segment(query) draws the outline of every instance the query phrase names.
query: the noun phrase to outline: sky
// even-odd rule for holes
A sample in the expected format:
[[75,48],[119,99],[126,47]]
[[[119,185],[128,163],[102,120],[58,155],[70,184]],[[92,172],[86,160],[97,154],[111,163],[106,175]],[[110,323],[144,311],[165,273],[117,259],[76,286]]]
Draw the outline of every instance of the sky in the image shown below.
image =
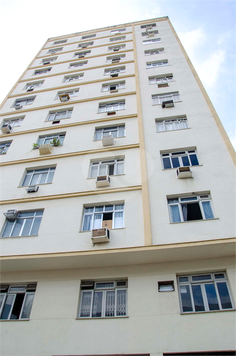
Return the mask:
[[236,118],[235,114],[236,104],[236,85],[236,0],[121,0],[117,1],[105,0],[42,0],[38,1],[26,0],[0,0],[0,28],[2,53],[0,59],[0,103],[8,93],[48,38],[83,31],[130,22],[165,16],[169,17],[193,64],[213,104],[232,143],[236,149]]

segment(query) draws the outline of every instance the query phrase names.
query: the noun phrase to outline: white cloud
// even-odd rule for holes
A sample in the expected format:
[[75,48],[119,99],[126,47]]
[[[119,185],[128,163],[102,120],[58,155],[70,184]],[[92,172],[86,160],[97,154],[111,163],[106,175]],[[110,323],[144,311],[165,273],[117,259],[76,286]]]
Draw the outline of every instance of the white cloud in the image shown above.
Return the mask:
[[196,51],[198,46],[202,44],[203,44],[206,39],[206,35],[202,29],[201,28],[197,28],[199,29],[194,30],[184,33],[179,33],[179,35],[180,39],[186,50],[190,58],[194,57]]
[[209,88],[214,86],[217,81],[219,77],[222,66],[226,58],[226,56],[225,51],[222,50],[218,50],[218,51],[212,54],[208,59],[201,63],[200,64],[197,60],[197,70],[202,80],[204,85]]

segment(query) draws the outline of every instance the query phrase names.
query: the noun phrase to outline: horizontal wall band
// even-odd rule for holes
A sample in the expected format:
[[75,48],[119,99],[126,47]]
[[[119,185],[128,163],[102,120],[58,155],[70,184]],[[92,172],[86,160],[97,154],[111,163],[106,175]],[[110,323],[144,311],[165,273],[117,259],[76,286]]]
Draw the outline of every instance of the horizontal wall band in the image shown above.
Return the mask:
[[0,201],[0,205],[15,204],[33,202],[61,199],[88,196],[95,195],[108,194],[122,192],[134,191],[138,190],[142,190],[142,186],[140,185],[135,185],[137,186],[132,186],[117,188],[100,189],[91,191],[77,192],[69,193],[57,194],[53,195],[41,196],[26,198],[12,199],[8,200]]
[[[127,92],[123,94],[122,93],[114,94],[113,93],[112,97],[107,95],[98,97],[88,98],[80,100],[75,100],[67,102],[66,103],[62,102],[55,104],[46,105],[38,107],[32,108],[31,108],[24,110],[17,111],[17,114],[20,114],[38,110],[46,109],[55,108],[59,107],[59,111],[61,106],[62,107],[66,109],[67,107],[71,107],[71,105],[87,102],[99,100],[103,100],[112,99],[116,97],[125,97],[131,95],[135,95],[136,93],[136,91],[132,91],[134,92]],[[16,113],[14,112],[8,112],[4,113],[1,113],[0,116],[14,115]]]
[[27,134],[38,132],[53,130],[54,131],[59,129],[63,129],[63,130],[68,127],[72,127],[76,126],[100,123],[110,121],[108,122],[113,121],[127,119],[137,117],[137,114],[130,114],[132,115],[116,116],[108,117],[89,120],[79,122],[69,123],[58,125],[55,126],[51,125],[48,127],[42,127],[34,129],[27,130],[15,132],[14,131],[8,134],[4,134],[0,135],[0,138],[8,138],[12,136]]
[[45,161],[55,159],[65,158],[69,157],[85,155],[92,154],[122,150],[137,148],[139,148],[139,143],[135,143],[137,144],[121,145],[123,146],[104,147],[96,149],[91,150],[79,151],[70,152],[61,154],[57,154],[51,155],[53,154],[46,155],[30,158],[25,159],[21,159],[13,161],[2,162],[1,161],[0,166],[6,166],[19,164],[23,164],[33,162]]
[[[112,34],[104,36],[98,37],[93,37],[91,38],[78,40],[74,42],[64,43],[59,44],[55,44],[52,46],[48,47],[44,47],[43,50],[51,49],[63,46],[63,47],[66,46],[74,44],[81,44],[102,39],[111,38],[115,38],[121,36],[125,36],[131,34],[132,36],[132,32],[131,31],[129,32],[122,33],[116,34]],[[112,44],[113,42],[114,41],[110,42],[108,42]],[[80,36],[79,34],[78,36]],[[115,42],[116,44],[116,41]]]

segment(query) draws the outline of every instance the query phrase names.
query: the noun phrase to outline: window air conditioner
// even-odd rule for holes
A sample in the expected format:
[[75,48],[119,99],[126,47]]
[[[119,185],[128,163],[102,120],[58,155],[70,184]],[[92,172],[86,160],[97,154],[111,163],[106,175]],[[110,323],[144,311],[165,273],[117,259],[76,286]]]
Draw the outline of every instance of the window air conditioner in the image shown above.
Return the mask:
[[193,177],[192,172],[193,171],[191,171],[189,166],[184,166],[186,167],[178,167],[176,173],[177,173],[177,177],[178,179],[191,178]]
[[158,88],[167,87],[169,86],[168,83],[160,83],[159,85],[158,83]]
[[28,92],[30,92],[34,90],[34,86],[33,88],[32,86],[28,88],[27,91]]
[[47,65],[50,64],[50,61],[47,61],[43,62],[43,65]]
[[102,141],[103,146],[107,146],[114,145],[114,137],[111,135],[106,135],[108,136],[103,136]]
[[110,240],[109,231],[110,230],[106,228],[102,228],[100,229],[93,229],[92,232],[92,241],[94,244],[98,243],[109,242]]
[[107,111],[107,116],[114,115],[116,114],[116,111],[109,111],[108,113]]
[[5,134],[10,133],[12,129],[11,125],[7,124],[3,124],[1,128],[2,133]]
[[120,48],[113,48],[113,51],[119,51]]
[[16,210],[7,210],[6,214],[5,212],[4,214],[7,220],[11,221],[15,221],[16,220],[18,215],[18,211]]
[[110,76],[113,77],[118,77],[118,73],[111,73]]
[[60,101],[63,102],[69,101],[70,97],[69,94],[61,94],[60,96],[59,94]]
[[154,37],[154,33],[148,33],[147,35],[148,39],[150,37]]
[[173,100],[169,100],[167,101],[163,101],[162,104],[162,108],[167,108],[174,107],[174,103]]
[[39,187],[40,186],[30,186],[26,189],[27,191],[27,193],[33,193],[38,191]]
[[40,155],[51,154],[53,149],[53,146],[50,144],[43,144],[39,146],[39,151]]
[[16,110],[18,110],[22,108],[23,106],[20,104],[16,104],[15,107]]
[[82,281],[81,284],[81,289],[93,289],[94,287],[94,282],[92,281]]
[[115,58],[113,60],[112,58],[112,63],[116,63],[120,62],[120,58],[116,58],[118,59]]
[[103,176],[97,176],[96,181],[96,187],[103,187],[110,186],[110,177],[107,175]]
[[78,58],[84,58],[86,56],[84,55],[79,55]]

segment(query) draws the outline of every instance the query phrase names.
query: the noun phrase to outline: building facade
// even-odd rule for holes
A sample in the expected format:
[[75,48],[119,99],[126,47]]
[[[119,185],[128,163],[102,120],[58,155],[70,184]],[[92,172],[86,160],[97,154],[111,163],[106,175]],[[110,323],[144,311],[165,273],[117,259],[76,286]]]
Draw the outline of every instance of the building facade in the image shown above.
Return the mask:
[[62,36],[47,40],[2,104],[1,115],[2,123],[0,141],[1,167],[1,285],[0,304],[1,356],[98,355],[182,355],[186,354],[233,355],[235,350],[235,218],[233,149],[218,117],[176,33],[167,17],[163,17]]

